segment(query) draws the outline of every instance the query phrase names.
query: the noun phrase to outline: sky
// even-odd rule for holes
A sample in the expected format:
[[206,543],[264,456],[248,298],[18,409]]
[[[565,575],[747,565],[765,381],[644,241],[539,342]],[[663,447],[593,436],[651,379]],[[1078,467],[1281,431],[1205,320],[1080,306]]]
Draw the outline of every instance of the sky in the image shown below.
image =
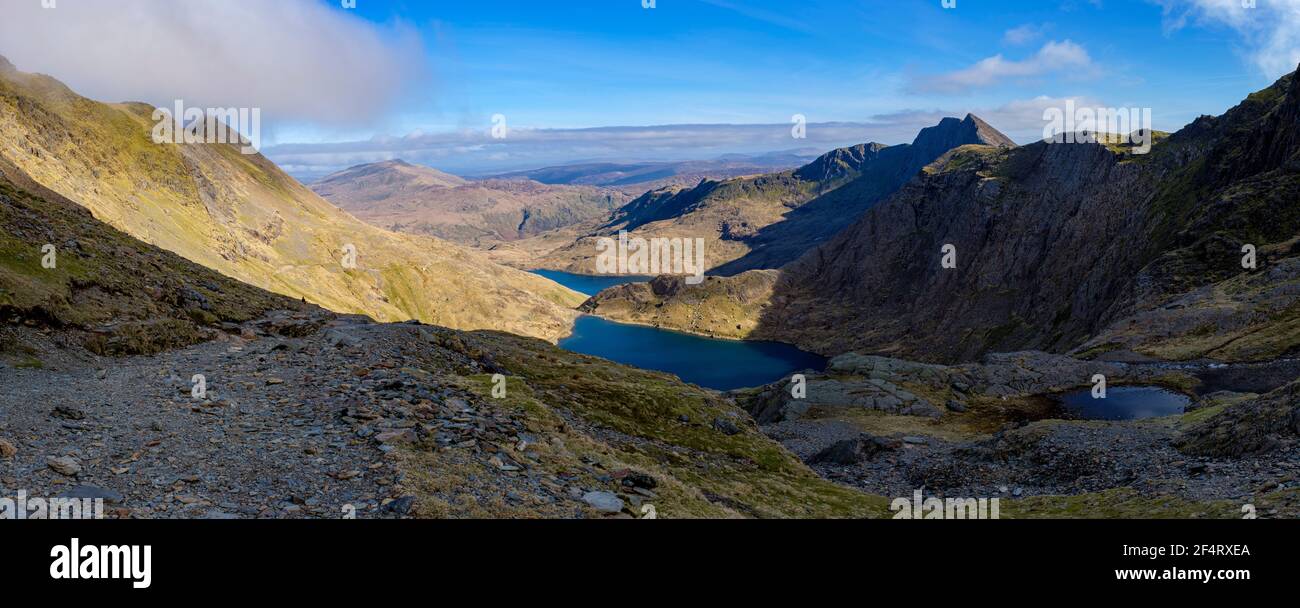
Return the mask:
[[[0,0],[0,52],[23,70],[50,73],[83,94],[105,101],[138,100],[169,107],[178,99],[205,107],[258,107],[264,114],[263,152],[296,175],[315,175],[357,164],[398,158],[468,175],[594,160],[683,160],[787,150],[813,151],[869,141],[900,144],[942,117],[974,113],[1023,144],[1043,137],[1043,110],[1070,101],[1093,107],[1151,108],[1155,129],[1173,131],[1202,114],[1219,114],[1300,64],[1300,0],[954,0],[855,0],[357,0],[353,9],[343,0],[61,0],[44,9],[40,0]],[[791,125],[797,115],[807,122],[801,139]]]

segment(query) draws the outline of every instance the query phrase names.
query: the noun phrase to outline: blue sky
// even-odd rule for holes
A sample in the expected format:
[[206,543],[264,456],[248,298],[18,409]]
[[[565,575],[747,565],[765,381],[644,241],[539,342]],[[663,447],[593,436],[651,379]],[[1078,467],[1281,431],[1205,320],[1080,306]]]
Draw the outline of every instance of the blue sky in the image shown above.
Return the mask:
[[[1111,104],[1152,106],[1159,122],[1174,128],[1201,113],[1218,113],[1273,79],[1251,63],[1238,32],[1215,22],[1170,30],[1161,4],[1137,0],[1073,1],[959,0],[956,9],[942,9],[939,0],[657,0],[656,9],[643,9],[640,0],[421,2],[360,0],[357,14],[379,23],[403,21],[421,30],[433,74],[392,125],[399,129],[460,128],[501,112],[519,126],[574,127],[692,123],[777,123],[801,112],[812,121],[869,121],[873,116],[920,110],[981,109],[1039,96],[1084,96]],[[1028,60],[1047,43],[1068,41],[1084,49],[1099,73],[1069,70],[1008,79],[967,90],[925,90],[910,86],[918,79],[961,69],[998,54],[1010,61]]]
[[[949,10],[938,0],[657,0],[650,10],[639,0],[357,0],[357,9],[343,9],[341,0],[59,0],[57,10],[42,10],[37,3],[2,0],[10,18],[0,21],[0,51],[23,70],[49,72],[84,94],[107,101],[138,100],[169,107],[177,98],[211,107],[262,107],[266,155],[298,175],[314,175],[356,164],[399,157],[468,175],[587,160],[678,160],[783,150],[819,151],[866,141],[901,144],[943,116],[975,113],[1023,144],[1041,136],[1043,110],[1074,99],[1080,105],[1151,109],[1156,129],[1175,130],[1202,114],[1220,114],[1251,92],[1266,86],[1300,62],[1300,0],[1257,0],[1257,8],[1242,8],[1242,0],[960,0]],[[510,136],[500,141],[487,136],[497,113],[505,117]],[[790,120],[797,113],[808,120],[807,139],[790,138]]]

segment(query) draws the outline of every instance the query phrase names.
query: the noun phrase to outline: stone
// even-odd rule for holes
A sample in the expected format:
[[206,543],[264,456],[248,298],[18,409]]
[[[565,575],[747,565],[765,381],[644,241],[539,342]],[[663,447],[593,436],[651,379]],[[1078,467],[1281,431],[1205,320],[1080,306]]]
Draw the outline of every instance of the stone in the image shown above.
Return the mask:
[[622,485],[629,488],[641,488],[652,489],[657,487],[657,480],[653,477],[644,473],[634,471],[627,474],[621,481]]
[[51,413],[51,416],[67,420],[83,420],[86,416],[85,412],[77,408],[70,406],[56,406]]
[[113,490],[87,484],[81,484],[57,496],[61,498],[88,499],[101,499],[110,504],[119,504],[124,502],[125,498],[122,494]]
[[721,418],[715,418],[712,424],[714,429],[726,435],[730,436],[738,434],[742,432],[742,429],[729,420]]
[[586,493],[582,496],[582,500],[590,506],[598,511],[605,513],[618,513],[622,511],[624,507],[624,502],[613,493],[604,491],[595,491]]
[[389,502],[383,506],[382,511],[386,513],[392,513],[400,516],[410,514],[415,501],[415,497],[410,495],[400,497]]
[[401,445],[414,443],[418,440],[416,434],[409,429],[384,432],[375,435],[375,439],[381,444],[390,445]]
[[809,462],[813,464],[828,463],[847,465],[860,463],[869,460],[881,452],[900,449],[902,443],[897,440],[887,439],[864,433],[855,438],[841,441],[826,448],[812,457]]
[[69,457],[51,457],[47,459],[47,466],[51,469],[60,474],[68,476],[75,476],[81,472],[82,468],[80,464],[76,459]]
[[947,409],[952,412],[961,413],[968,411],[968,407],[963,403],[959,401],[955,400],[949,400],[946,405]]
[[17,449],[14,444],[7,440],[0,437],[0,458],[13,458],[17,453]]

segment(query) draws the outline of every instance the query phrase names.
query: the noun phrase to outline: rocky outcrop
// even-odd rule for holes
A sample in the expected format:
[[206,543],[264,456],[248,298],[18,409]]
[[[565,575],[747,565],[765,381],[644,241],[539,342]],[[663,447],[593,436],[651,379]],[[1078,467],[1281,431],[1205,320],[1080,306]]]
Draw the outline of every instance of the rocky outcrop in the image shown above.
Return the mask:
[[1265,395],[1228,406],[1223,411],[1186,430],[1177,442],[1178,447],[1189,455],[1220,457],[1238,457],[1275,451],[1300,442],[1300,380]]

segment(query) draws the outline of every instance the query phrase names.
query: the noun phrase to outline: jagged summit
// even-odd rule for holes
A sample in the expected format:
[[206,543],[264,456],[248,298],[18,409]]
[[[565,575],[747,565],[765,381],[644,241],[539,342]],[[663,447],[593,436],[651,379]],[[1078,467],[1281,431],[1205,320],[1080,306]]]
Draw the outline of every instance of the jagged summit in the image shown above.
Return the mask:
[[976,144],[1003,147],[1017,147],[1013,141],[981,119],[972,114],[967,114],[964,119],[949,117],[942,119],[938,125],[922,129],[911,145],[920,150],[923,156],[932,156],[936,158],[949,150],[964,145]]

